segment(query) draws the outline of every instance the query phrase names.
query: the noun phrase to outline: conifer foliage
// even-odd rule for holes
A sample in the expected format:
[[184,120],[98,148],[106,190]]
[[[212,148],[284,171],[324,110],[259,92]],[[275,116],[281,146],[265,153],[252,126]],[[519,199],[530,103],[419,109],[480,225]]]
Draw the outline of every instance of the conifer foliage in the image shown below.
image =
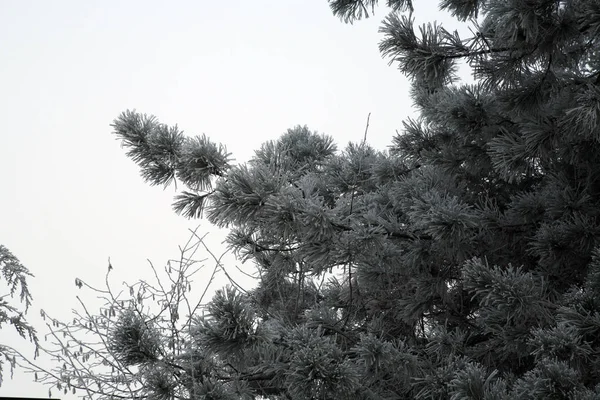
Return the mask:
[[[167,364],[159,353],[131,353],[124,361],[141,366],[162,365],[164,385],[154,394],[199,399],[267,398],[284,399],[600,399],[600,24],[600,3],[596,0],[442,0],[439,6],[472,27],[472,37],[462,37],[433,23],[415,29],[410,1],[387,1],[393,12],[383,20],[380,51],[412,80],[412,95],[419,117],[407,120],[387,151],[378,151],[363,141],[338,150],[330,137],[300,126],[288,130],[277,140],[262,144],[249,162],[233,166],[224,147],[204,137],[190,138],[148,116],[127,110],[112,124],[115,133],[150,184],[183,183],[173,208],[185,217],[205,217],[214,224],[229,229],[228,245],[240,258],[256,264],[261,275],[257,287],[247,292],[233,286],[217,291],[204,316],[194,315],[186,351]],[[377,1],[329,0],[333,13],[348,23],[370,15]],[[472,69],[475,84],[462,84],[457,77],[458,63],[464,61]],[[136,321],[142,334],[148,327]]]
[[[27,278],[33,275],[29,271],[7,247],[0,245],[0,279],[2,290],[0,293],[0,326],[6,333],[8,329],[13,329],[22,338],[28,340],[34,344],[37,354],[38,338],[35,328],[26,320],[25,315],[31,305],[32,299],[32,295],[29,289]],[[0,342],[0,387],[2,384],[7,364],[8,364],[11,377],[20,357],[20,352],[8,344],[7,335],[5,334]],[[10,302],[16,297],[18,298],[20,303],[24,305],[24,309]]]

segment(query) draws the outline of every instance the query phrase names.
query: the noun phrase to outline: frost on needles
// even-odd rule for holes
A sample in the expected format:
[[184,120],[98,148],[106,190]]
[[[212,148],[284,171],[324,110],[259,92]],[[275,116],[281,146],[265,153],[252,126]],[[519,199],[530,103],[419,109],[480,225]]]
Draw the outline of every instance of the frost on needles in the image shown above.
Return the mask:
[[[411,95],[419,115],[405,122],[387,151],[375,150],[365,141],[338,149],[330,137],[300,126],[288,130],[279,139],[259,145],[248,163],[232,164],[225,147],[204,136],[190,137],[150,116],[126,111],[113,122],[114,132],[149,184],[179,184],[174,209],[185,217],[205,217],[215,225],[229,229],[229,249],[260,272],[256,288],[230,286],[219,291],[203,312],[190,315],[180,324],[182,342],[174,346],[163,331],[152,332],[157,315],[119,313],[111,347],[131,352],[114,362],[136,363],[142,394],[155,398],[258,399],[595,399],[600,397],[600,6],[597,0],[441,0],[440,7],[470,26],[472,34],[465,38],[434,23],[415,28],[411,12],[420,13],[418,2],[386,1],[392,10],[382,23],[381,53],[413,82]],[[333,12],[348,23],[374,14],[377,1],[329,0]],[[473,74],[474,84],[460,83],[457,63],[465,63]],[[130,340],[136,331],[141,341],[152,337],[151,346]],[[103,395],[111,395],[111,386],[105,385]],[[118,333],[126,332],[120,347]]]

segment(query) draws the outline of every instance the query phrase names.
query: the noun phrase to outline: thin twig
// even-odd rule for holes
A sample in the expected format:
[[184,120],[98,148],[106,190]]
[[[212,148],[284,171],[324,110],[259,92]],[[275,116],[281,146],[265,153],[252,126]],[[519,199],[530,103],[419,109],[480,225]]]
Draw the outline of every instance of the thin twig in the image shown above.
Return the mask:
[[371,114],[371,112],[369,112],[367,119],[364,135],[363,142],[362,141],[363,147],[365,144],[367,139],[367,135],[369,127],[370,118]]

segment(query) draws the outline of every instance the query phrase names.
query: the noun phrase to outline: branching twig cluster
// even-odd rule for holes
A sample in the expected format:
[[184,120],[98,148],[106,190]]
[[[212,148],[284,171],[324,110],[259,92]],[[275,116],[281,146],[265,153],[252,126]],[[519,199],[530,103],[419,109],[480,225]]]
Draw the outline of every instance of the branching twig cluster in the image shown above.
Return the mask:
[[[69,393],[78,394],[85,398],[141,399],[147,397],[149,380],[156,376],[156,371],[168,369],[172,385],[179,387],[175,392],[182,394],[189,389],[184,381],[190,377],[180,372],[189,372],[193,382],[195,360],[186,358],[193,353],[188,352],[194,318],[203,313],[205,298],[219,271],[224,272],[232,284],[236,285],[225,270],[221,261],[225,253],[219,256],[209,250],[204,241],[206,235],[200,236],[195,229],[186,244],[180,248],[180,258],[168,261],[162,272],[149,261],[153,274],[153,281],[140,280],[133,284],[123,283],[123,288],[118,290],[112,286],[109,278],[114,273],[110,259],[104,288],[97,288],[77,278],[74,283],[81,289],[85,288],[94,293],[101,304],[96,312],[89,301],[77,296],[79,308],[73,310],[73,321],[65,322],[53,318],[44,311],[40,311],[48,327],[44,345],[39,346],[42,358],[51,357],[52,367],[43,367],[40,359],[31,360],[15,350],[15,362],[39,382],[48,385],[50,397],[55,389],[65,394]],[[199,297],[191,295],[193,280],[209,260],[214,264],[211,271],[203,274],[203,289]],[[198,251],[209,255],[206,259],[197,260]]]

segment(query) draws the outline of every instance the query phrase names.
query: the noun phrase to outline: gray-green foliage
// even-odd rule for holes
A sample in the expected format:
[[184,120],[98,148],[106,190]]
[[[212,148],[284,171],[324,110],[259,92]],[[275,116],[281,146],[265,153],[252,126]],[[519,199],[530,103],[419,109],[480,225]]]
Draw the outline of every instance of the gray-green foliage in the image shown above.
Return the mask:
[[[256,264],[260,272],[259,286],[245,294],[230,287],[217,293],[205,316],[196,316],[185,354],[170,369],[160,368],[166,394],[184,393],[194,398],[387,399],[591,399],[600,397],[600,43],[600,3],[596,0],[442,0],[441,7],[471,25],[473,36],[464,38],[433,23],[415,30],[411,16],[400,14],[414,6],[410,1],[387,1],[393,12],[383,21],[380,51],[413,80],[412,97],[419,112],[392,141],[389,151],[377,151],[364,143],[349,144],[339,152],[329,137],[299,126],[287,131],[278,140],[263,144],[248,163],[231,166],[225,148],[204,137],[190,139],[152,117],[129,111],[116,118],[113,129],[150,184],[167,184],[177,179],[187,187],[176,199],[175,210],[190,218],[204,215],[217,226],[229,228],[228,244],[239,257]],[[347,22],[371,15],[377,1],[330,0],[333,12]],[[458,82],[458,61],[468,61],[476,82],[467,86]]]
[[[33,343],[37,348],[38,342],[36,331],[26,320],[24,315],[31,305],[32,297],[28,286],[27,277],[32,276],[28,269],[4,246],[0,244],[0,279],[3,283],[0,295],[0,328],[5,329],[9,329],[6,325],[11,326],[23,339],[27,339]],[[0,344],[0,387],[3,379],[3,367],[5,362],[8,362],[11,372],[11,376],[14,368],[17,364],[17,359],[21,354],[15,349],[3,340]],[[20,303],[24,304],[24,309],[9,302],[16,297],[19,299]]]

